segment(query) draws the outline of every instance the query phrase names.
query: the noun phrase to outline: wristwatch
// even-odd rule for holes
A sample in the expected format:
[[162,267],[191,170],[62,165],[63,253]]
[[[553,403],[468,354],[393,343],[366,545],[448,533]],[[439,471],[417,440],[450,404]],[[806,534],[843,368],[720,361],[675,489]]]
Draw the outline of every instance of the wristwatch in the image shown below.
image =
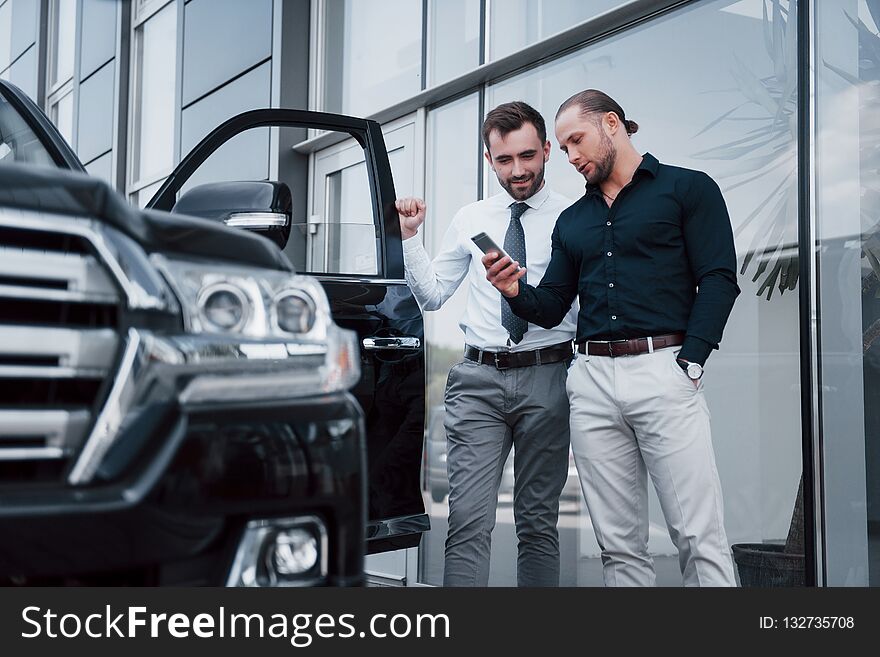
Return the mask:
[[691,362],[678,358],[677,361],[679,365],[685,372],[690,379],[695,381],[700,379],[703,374],[703,369],[701,365],[697,363]]

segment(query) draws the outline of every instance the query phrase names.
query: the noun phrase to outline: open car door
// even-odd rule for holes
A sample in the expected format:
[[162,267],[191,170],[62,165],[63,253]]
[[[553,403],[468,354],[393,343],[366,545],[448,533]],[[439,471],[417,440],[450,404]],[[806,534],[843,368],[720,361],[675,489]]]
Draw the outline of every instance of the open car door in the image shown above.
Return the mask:
[[[181,162],[145,207],[202,216],[263,233],[284,248],[298,272],[313,275],[321,282],[329,298],[336,323],[359,334],[362,378],[352,391],[364,411],[366,420],[369,505],[367,552],[373,553],[415,546],[430,525],[419,487],[424,430],[425,384],[424,335],[421,313],[405,282],[398,216],[394,206],[395,192],[387,150],[380,125],[374,121],[325,113],[283,109],[263,109],[245,112],[226,121],[207,135]],[[311,192],[320,197],[321,214],[290,218],[294,180],[234,180],[235,163],[224,163],[224,158],[235,158],[247,131],[258,131],[268,139],[269,129],[296,129],[309,128],[345,133],[356,141],[358,156],[352,165],[341,164],[332,175],[322,176]]]

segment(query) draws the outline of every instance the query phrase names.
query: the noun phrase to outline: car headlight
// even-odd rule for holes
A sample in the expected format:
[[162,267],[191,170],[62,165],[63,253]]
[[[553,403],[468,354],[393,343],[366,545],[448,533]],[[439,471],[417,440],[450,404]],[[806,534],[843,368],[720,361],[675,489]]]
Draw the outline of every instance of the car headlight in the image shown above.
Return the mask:
[[289,290],[281,293],[274,301],[275,316],[278,327],[285,331],[292,333],[305,333],[310,330],[314,322],[315,316],[314,301],[308,296],[299,291]]
[[252,310],[252,306],[244,292],[238,287],[223,283],[217,283],[207,287],[200,292],[197,304],[206,326],[223,331],[233,332],[241,330],[246,323]]
[[229,401],[276,398],[280,399],[348,390],[360,379],[360,355],[356,333],[336,325],[330,313],[329,302],[321,284],[312,277],[274,270],[190,261],[154,254],[150,258],[164,276],[179,301],[184,321],[185,334],[156,336],[151,341],[151,358],[194,375],[181,395],[183,402]]
[[314,279],[285,272],[255,268],[221,266],[174,259],[160,255],[152,255],[154,262],[165,275],[181,304],[184,314],[185,327],[189,333],[204,334],[231,334],[256,338],[283,337],[308,333],[323,319],[325,324],[330,318],[318,318],[319,301],[323,308],[327,306],[326,297],[321,287]]
[[329,559],[327,530],[323,520],[315,515],[302,517],[255,520],[248,523],[240,542],[227,579],[227,586],[266,587],[310,586],[324,582],[327,576]]

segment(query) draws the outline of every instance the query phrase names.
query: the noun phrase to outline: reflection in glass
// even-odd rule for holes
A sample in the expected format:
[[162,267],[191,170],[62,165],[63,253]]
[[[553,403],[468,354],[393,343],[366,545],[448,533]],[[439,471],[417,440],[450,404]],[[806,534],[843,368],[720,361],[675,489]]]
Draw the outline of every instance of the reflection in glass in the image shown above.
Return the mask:
[[[446,501],[448,482],[446,470],[446,436],[443,423],[445,383],[449,369],[463,357],[464,336],[458,324],[467,300],[466,285],[462,285],[439,311],[424,314],[426,341],[427,377],[425,461],[425,489],[432,502],[428,506],[433,529],[423,538],[420,554],[421,582],[437,585],[442,584],[444,553],[448,512]],[[432,110],[428,115],[427,130],[427,214],[422,232],[412,239],[424,239],[427,252],[434,257],[455,214],[461,207],[477,200],[478,163],[480,158],[478,97],[474,94]]]
[[77,152],[82,161],[88,161],[112,148],[114,104],[114,84],[115,62],[110,62],[81,83],[79,90],[79,109],[77,114],[78,128],[77,133],[78,137]]
[[68,144],[73,144],[73,93],[69,92],[61,97],[53,108],[52,115],[52,119],[62,136]]
[[416,93],[421,89],[421,59],[422,3],[409,0],[328,0],[326,4],[324,56],[324,111],[364,116]]
[[149,201],[159,189],[164,181],[165,180],[160,180],[160,181],[142,188],[131,196],[130,202],[140,208],[144,208]]
[[587,2],[580,0],[489,0],[489,36],[490,60],[496,60],[524,47],[564,30],[622,4],[624,0],[591,0]]
[[80,79],[85,78],[102,65],[114,57],[115,52],[117,12],[120,8],[120,3],[103,0],[83,0],[82,10]]
[[174,136],[177,8],[174,3],[170,3],[137,28],[135,35],[136,53],[136,111],[133,152],[137,154],[134,163],[133,181],[143,180],[169,170],[173,164]]
[[4,4],[0,4],[0,72],[3,72],[10,65],[12,58],[12,3],[8,2]]
[[[332,173],[326,179],[326,202],[325,211],[326,223],[318,226],[326,231],[322,239],[318,238],[312,243],[312,265],[309,271],[322,271],[335,273],[378,274],[376,237],[372,212],[372,205],[365,165],[360,163]],[[323,246],[323,258],[319,251]],[[316,265],[322,262],[319,270]]]
[[99,178],[111,185],[115,187],[115,182],[112,173],[112,152],[108,152],[85,165],[87,171],[91,176]]
[[821,392],[825,474],[826,576],[829,585],[880,586],[880,369],[880,159],[880,4],[871,0],[844,0],[834,3],[816,3],[816,58],[817,86],[816,179],[819,298]]
[[[722,187],[734,227],[742,291],[725,330],[721,348],[708,359],[705,378],[706,399],[713,416],[713,441],[724,494],[726,530],[732,544],[786,540],[796,501],[801,472],[798,307],[796,277],[788,274],[797,234],[796,161],[796,78],[791,59],[796,33],[787,2],[757,0],[696,3],[488,89],[486,108],[517,98],[533,104],[545,115],[554,148],[546,173],[547,185],[573,199],[583,195],[583,180],[567,162],[552,134],[552,122],[560,102],[586,86],[606,90],[640,126],[633,143],[640,152],[651,152],[663,162],[707,171]],[[575,537],[563,537],[563,584],[601,585],[599,551],[582,501]],[[655,496],[650,490],[650,549],[657,567],[658,585],[680,585],[677,559]],[[487,176],[490,194],[499,189],[492,176]],[[502,583],[516,581],[512,570]]]
[[69,0],[55,0],[52,5],[51,16],[52,14],[51,36],[50,41],[53,45],[53,54],[51,66],[51,85],[55,85],[64,82],[73,76],[75,52],[76,14],[77,3]]
[[0,163],[6,164],[17,163],[28,163],[46,166],[54,166],[53,160],[37,136],[17,111],[8,103],[4,97],[0,95]]
[[[183,157],[211,131],[224,121],[247,110],[270,106],[270,64],[267,62],[184,109],[181,116],[181,157]],[[250,129],[237,135],[224,144],[204,162],[187,182],[182,191],[186,191],[197,184],[235,180],[267,180],[269,173],[269,148],[270,128]]]
[[27,95],[33,99],[37,99],[37,48],[34,44],[24,52],[6,71],[4,79],[8,80],[17,86]]
[[479,65],[480,61],[480,0],[431,0],[429,7],[429,43],[427,67],[428,86],[433,86],[453,78]]

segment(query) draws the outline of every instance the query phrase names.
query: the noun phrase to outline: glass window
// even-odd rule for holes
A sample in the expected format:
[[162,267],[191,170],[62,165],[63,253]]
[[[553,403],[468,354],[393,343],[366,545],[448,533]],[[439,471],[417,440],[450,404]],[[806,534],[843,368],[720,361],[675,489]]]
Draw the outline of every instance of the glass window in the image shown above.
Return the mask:
[[[185,109],[182,113],[181,144],[181,157],[185,156],[205,136],[225,120],[246,110],[270,106],[270,62],[259,67]],[[249,130],[235,136],[208,158],[186,184],[183,191],[202,182],[217,182],[225,180],[260,180],[268,177],[270,127]]]
[[324,257],[322,266],[316,266],[319,259],[314,253],[311,271],[374,275],[378,273],[378,267],[370,190],[365,166],[362,162],[331,173],[325,178],[327,192],[326,221],[324,228],[327,232]]
[[111,149],[112,145],[114,109],[114,84],[115,62],[110,62],[96,72],[80,85],[78,94],[79,102],[77,138],[78,137],[77,151],[81,161],[88,161]]
[[428,85],[433,86],[458,76],[479,65],[480,61],[480,0],[430,0],[429,11]]
[[13,107],[0,94],[0,163],[8,164],[13,162],[38,164],[45,166],[54,166],[52,159],[36,135]]
[[54,0],[51,5],[50,15],[51,19],[50,41],[52,48],[50,83],[53,87],[64,82],[73,76],[75,53],[75,43],[77,8],[77,3],[69,0]]
[[17,58],[7,71],[7,79],[18,87],[33,100],[37,99],[37,83],[36,46],[34,45]]
[[[370,184],[365,163],[365,149],[352,138],[315,154],[308,221],[295,221],[286,253],[300,272],[375,276],[381,273],[379,254],[382,245],[372,202]],[[391,125],[383,126],[383,134],[397,193],[402,196],[412,195],[416,184],[414,172],[418,166],[415,155],[415,121],[413,117],[405,117]]]
[[[242,2],[238,0],[193,0],[185,6],[183,68],[183,102],[184,106],[245,70],[271,55],[272,35],[272,1],[268,0]],[[228,47],[231,42],[236,47]]]
[[815,3],[816,46],[814,66],[817,74],[816,129],[816,235],[819,245],[818,278],[822,428],[824,434],[826,571],[829,586],[880,586],[880,339],[880,183],[877,176],[880,161],[880,5],[866,0],[844,0],[836,3]]
[[421,88],[421,59],[422,3],[409,0],[328,0],[326,4],[324,43],[324,79],[323,110],[358,115],[367,115],[419,92]]
[[8,0],[4,3],[0,3],[0,71],[4,70],[31,46],[35,43],[37,37],[36,30],[36,19],[38,4],[37,0]]
[[115,181],[113,180],[112,163],[112,153],[108,152],[85,165],[87,172],[92,176],[102,179],[115,188]]
[[581,0],[489,0],[489,44],[490,60],[496,60],[527,46],[625,3],[621,0],[592,0],[588,3]]
[[170,0],[134,0],[135,12],[134,18],[136,21],[150,14],[150,12],[154,11],[163,4]]
[[150,200],[156,193],[164,182],[164,180],[160,180],[155,183],[146,186],[134,193],[130,195],[130,202],[139,208],[143,209]]
[[80,78],[85,78],[98,68],[114,57],[116,46],[117,10],[119,3],[106,0],[83,0],[82,9],[82,27],[80,73]]
[[[467,287],[465,282],[439,311],[424,313],[426,342],[427,394],[427,430],[425,446],[425,484],[432,529],[423,539],[420,552],[422,582],[441,586],[448,512],[446,500],[448,485],[446,469],[446,436],[443,422],[445,384],[450,367],[462,359],[464,336],[458,325],[467,301]],[[426,221],[418,239],[423,236],[428,253],[435,257],[454,215],[463,206],[478,200],[478,165],[481,154],[479,142],[479,111],[478,96],[473,94],[430,111],[427,122]]]
[[0,4],[0,71],[4,71],[10,64],[12,60],[12,2],[7,2]]
[[146,180],[169,171],[173,165],[174,157],[175,92],[177,8],[172,1],[135,30],[135,59],[136,65],[135,100],[135,117],[133,123],[133,181]]
[[[516,98],[534,105],[546,118],[554,149],[545,174],[549,186],[575,200],[583,194],[583,178],[569,165],[552,134],[553,117],[561,101],[587,86],[607,91],[640,126],[633,143],[640,152],[650,151],[662,162],[707,171],[722,187],[734,228],[742,292],[727,325],[720,350],[711,356],[705,374],[705,393],[713,418],[713,439],[725,500],[726,529],[731,544],[786,540],[801,475],[801,448],[797,276],[790,274],[797,241],[797,187],[795,29],[784,1],[764,19],[763,0],[695,3],[488,89],[486,109]],[[576,546],[574,554],[563,554],[563,561],[574,558],[577,568],[564,573],[563,584],[601,585],[599,552],[582,502],[575,537],[561,536],[561,545]],[[650,551],[654,556],[660,584],[675,585],[681,581],[674,549],[652,490],[650,510]],[[515,581],[512,558],[504,561],[511,569],[506,584]],[[493,176],[486,176],[491,190],[498,189]]]
[[73,145],[73,92],[69,91],[59,98],[59,99],[52,107],[50,113],[51,119],[67,143]]
[[310,216],[308,222],[300,222],[293,226],[288,251],[304,251],[304,263],[301,256],[293,261],[300,272],[375,275],[379,273],[378,249],[380,245],[377,234],[363,148],[350,139],[338,147],[316,154]]

